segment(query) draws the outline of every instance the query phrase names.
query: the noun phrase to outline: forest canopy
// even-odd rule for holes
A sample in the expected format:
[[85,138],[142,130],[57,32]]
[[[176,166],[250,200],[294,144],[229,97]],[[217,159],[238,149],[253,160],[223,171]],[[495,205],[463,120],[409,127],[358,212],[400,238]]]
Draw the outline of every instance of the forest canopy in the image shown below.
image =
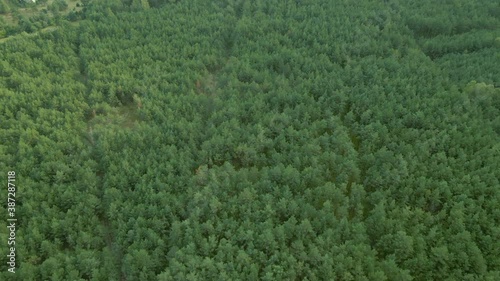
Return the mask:
[[[19,30],[0,21],[0,37],[9,37],[0,43],[0,169],[2,175],[16,171],[16,273],[9,272],[7,263],[0,264],[0,280],[423,280],[500,280],[500,34],[500,5],[494,1],[415,1],[293,0],[243,1],[83,0],[72,15],[63,6],[37,26],[37,15],[24,20],[35,26],[32,31]],[[5,258],[9,253],[7,227],[0,227],[0,254]],[[20,8],[9,1],[0,0],[0,10]],[[0,216],[8,219],[7,204],[1,205]],[[6,190],[0,196],[7,202]]]

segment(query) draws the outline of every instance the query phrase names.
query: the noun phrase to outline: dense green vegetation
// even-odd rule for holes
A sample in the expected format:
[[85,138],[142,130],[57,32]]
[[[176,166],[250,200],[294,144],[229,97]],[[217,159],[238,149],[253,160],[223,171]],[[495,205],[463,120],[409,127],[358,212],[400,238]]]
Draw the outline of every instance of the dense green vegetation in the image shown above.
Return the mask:
[[84,17],[84,3],[88,4],[90,1],[68,0],[38,0],[34,2],[30,0],[0,0],[0,42],[4,41],[16,35],[25,33],[34,34],[37,32],[51,30],[55,27],[59,26],[66,21],[77,22]]
[[[494,1],[402,1],[307,0],[137,1],[85,1],[79,26],[60,21],[60,28],[32,36],[19,36],[0,44],[0,170],[3,176],[12,169],[17,175],[17,273],[9,273],[5,261],[0,267],[0,280],[460,280],[500,280],[500,33],[500,6]],[[7,228],[0,227],[0,255],[7,256]],[[6,205],[2,205],[0,217],[7,218]]]

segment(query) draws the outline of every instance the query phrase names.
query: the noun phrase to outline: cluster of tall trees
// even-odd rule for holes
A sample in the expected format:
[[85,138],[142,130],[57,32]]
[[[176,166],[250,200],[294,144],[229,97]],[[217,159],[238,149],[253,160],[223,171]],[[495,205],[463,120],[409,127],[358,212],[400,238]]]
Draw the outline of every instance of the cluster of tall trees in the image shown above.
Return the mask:
[[[37,280],[487,280],[500,280],[500,144],[500,76],[494,62],[498,55],[498,8],[490,1],[419,2],[397,1],[305,1],[122,1],[87,2],[83,21],[77,26],[63,24],[59,29],[32,37],[19,37],[0,44],[0,158],[0,171],[15,170],[18,177],[18,271],[13,276],[2,263],[0,279]],[[6,217],[6,208],[0,208],[0,217]],[[8,236],[4,229],[0,234],[2,242]],[[7,247],[0,247],[0,254],[6,256]]]

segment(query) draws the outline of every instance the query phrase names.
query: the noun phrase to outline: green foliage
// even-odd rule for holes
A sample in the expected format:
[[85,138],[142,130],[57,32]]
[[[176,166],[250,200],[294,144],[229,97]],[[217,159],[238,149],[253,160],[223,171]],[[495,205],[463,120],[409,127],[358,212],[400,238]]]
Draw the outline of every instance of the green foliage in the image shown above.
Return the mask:
[[8,4],[4,1],[6,0],[1,0],[0,3],[0,14],[6,14],[10,12],[10,8]]
[[[500,181],[500,81],[496,64],[498,31],[492,1],[393,1],[385,2],[344,0],[333,5],[328,1],[113,1],[86,1],[79,24],[63,24],[53,31],[13,37],[0,44],[0,160],[0,171],[15,170],[18,177],[18,218],[23,224],[18,230],[19,280],[498,280],[500,272]],[[49,18],[30,19],[19,16],[25,30],[38,31]],[[10,278],[6,264],[1,266],[0,280]],[[5,205],[0,213],[7,217]]]
[[67,9],[68,5],[65,0],[54,0],[48,7],[49,10],[55,13],[56,12],[65,11],[63,10]]

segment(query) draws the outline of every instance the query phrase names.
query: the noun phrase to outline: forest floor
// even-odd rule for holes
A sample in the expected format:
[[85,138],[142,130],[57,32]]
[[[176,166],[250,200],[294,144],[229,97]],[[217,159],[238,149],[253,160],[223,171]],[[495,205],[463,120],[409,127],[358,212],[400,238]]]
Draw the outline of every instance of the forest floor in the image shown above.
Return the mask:
[[88,121],[87,123],[89,130],[88,132],[90,136],[94,130],[98,132],[104,130],[109,130],[132,129],[138,123],[140,119],[139,114],[139,108],[136,103],[129,104],[117,107],[113,107],[103,113],[94,113],[92,117]]

